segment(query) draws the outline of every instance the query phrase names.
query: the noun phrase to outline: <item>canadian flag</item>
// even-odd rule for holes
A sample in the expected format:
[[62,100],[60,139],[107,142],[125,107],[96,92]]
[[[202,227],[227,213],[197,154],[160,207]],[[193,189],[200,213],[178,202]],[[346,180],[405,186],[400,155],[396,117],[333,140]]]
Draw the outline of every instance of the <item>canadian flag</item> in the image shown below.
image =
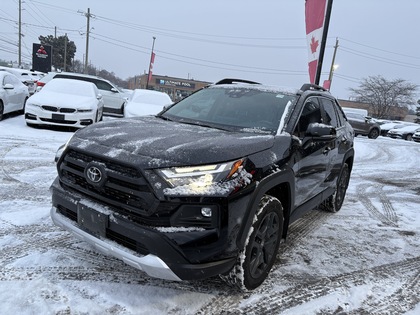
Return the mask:
[[151,58],[149,68],[148,78],[148,82],[150,82],[152,78],[153,66],[155,57],[155,53],[153,52],[152,51]]
[[327,0],[306,0],[305,5],[305,12],[306,32],[308,48],[308,61],[309,69],[310,83],[314,84],[318,65],[319,58],[324,27],[325,15],[326,17]]

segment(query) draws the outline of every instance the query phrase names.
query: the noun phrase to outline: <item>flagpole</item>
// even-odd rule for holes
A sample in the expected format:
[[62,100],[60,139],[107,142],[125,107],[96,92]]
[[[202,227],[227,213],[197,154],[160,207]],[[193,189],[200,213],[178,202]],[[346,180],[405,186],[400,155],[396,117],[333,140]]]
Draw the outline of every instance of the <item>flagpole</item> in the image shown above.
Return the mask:
[[319,85],[322,68],[323,61],[327,38],[331,12],[332,10],[332,6],[333,0],[328,0],[325,19],[322,38],[321,43],[320,52],[319,56],[317,69],[316,73],[315,84]]
[[154,46],[156,37],[154,35],[153,38],[152,48],[150,60],[148,74],[146,85],[146,89],[148,89],[149,85],[149,81],[150,77],[151,68],[153,60]]

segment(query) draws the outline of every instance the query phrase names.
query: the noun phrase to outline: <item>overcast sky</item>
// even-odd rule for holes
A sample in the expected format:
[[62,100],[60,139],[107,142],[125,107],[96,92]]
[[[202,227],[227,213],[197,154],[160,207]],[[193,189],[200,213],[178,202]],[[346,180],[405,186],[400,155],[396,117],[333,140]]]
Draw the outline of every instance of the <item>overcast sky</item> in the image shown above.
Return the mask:
[[[305,34],[304,0],[214,0],[210,1],[172,0],[148,1],[135,0],[103,1],[83,0],[62,1],[52,0],[25,0],[22,4],[23,61],[30,61],[32,43],[37,43],[39,35],[53,35],[55,25],[59,36],[66,34],[77,46],[76,59],[83,60],[86,49],[86,31],[87,19],[84,14],[89,7],[93,17],[90,22],[91,30],[88,59],[96,67],[111,71],[123,79],[147,72],[154,35],[156,37],[154,74],[214,82],[225,77],[242,78],[275,85],[298,87],[309,80],[307,61],[308,57]],[[420,0],[334,0],[321,81],[328,78],[336,38],[340,39],[335,63],[340,66],[334,73],[331,92],[341,99],[348,99],[350,95],[349,88],[358,86],[362,78],[375,75],[381,75],[390,80],[400,78],[420,86],[420,55],[419,22]],[[0,8],[0,59],[17,61],[18,23],[18,0],[2,0]]]

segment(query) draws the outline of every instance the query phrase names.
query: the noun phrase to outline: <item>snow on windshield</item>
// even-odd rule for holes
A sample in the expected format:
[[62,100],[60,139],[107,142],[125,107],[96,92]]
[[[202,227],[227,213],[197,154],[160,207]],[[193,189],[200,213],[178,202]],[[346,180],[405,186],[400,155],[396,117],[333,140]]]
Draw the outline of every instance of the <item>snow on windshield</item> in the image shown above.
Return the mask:
[[96,97],[95,91],[95,87],[93,83],[79,80],[67,79],[58,79],[58,78],[50,81],[45,85],[41,91],[47,92],[62,93],[74,95],[92,97]]
[[246,132],[259,132],[263,130],[273,133],[276,133],[284,118],[285,109],[296,100],[296,96],[277,89],[265,87],[252,87],[240,85],[236,86],[226,85],[214,86],[200,91],[181,101],[171,108],[164,114],[175,118],[233,127]]

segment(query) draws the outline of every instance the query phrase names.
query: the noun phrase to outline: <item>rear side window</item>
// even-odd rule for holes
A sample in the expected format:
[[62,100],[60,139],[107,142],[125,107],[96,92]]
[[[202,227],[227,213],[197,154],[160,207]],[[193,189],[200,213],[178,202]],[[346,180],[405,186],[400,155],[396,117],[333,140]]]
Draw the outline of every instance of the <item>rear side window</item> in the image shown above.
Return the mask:
[[58,74],[54,77],[57,78],[62,78],[73,79],[90,82],[94,83],[98,89],[108,91],[112,91],[110,90],[114,87],[112,85],[105,81],[100,80],[93,78],[78,76],[64,75]]
[[337,127],[341,125],[337,118],[336,110],[333,101],[329,99],[325,98],[320,98],[320,101],[323,107],[324,111],[324,124],[329,125],[335,127]]

